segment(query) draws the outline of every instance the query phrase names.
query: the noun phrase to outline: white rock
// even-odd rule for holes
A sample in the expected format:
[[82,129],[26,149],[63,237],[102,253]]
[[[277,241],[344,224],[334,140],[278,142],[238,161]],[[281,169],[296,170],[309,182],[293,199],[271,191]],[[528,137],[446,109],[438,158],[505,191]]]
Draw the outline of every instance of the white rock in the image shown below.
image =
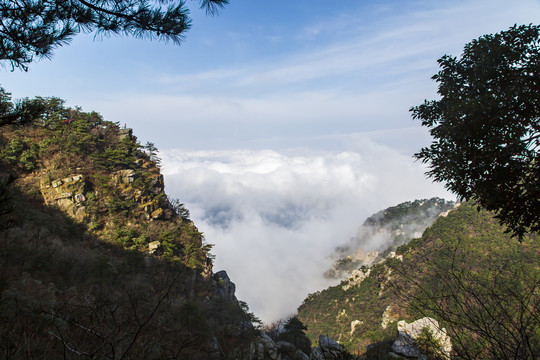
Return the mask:
[[382,316],[381,325],[381,326],[385,330],[390,322],[398,320],[398,313],[394,312],[393,313],[392,305],[388,305],[384,312]]
[[438,323],[435,319],[427,317],[423,318],[408,324],[403,320],[398,322],[397,326],[399,335],[397,340],[392,344],[392,350],[397,353],[405,356],[418,358],[422,356],[422,355],[418,347],[418,339],[425,328],[432,334],[433,339],[437,344],[443,356],[449,357],[452,349],[451,341],[444,328],[440,328]]
[[363,324],[363,321],[357,320],[353,320],[351,323],[351,328],[350,335],[352,336],[355,331],[357,326]]

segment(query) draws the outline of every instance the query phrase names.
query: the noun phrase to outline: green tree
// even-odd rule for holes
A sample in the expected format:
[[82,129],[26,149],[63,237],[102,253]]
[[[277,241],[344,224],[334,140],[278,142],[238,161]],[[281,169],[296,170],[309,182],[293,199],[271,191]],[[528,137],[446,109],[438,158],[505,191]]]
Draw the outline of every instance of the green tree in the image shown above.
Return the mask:
[[177,198],[169,197],[169,202],[172,207],[177,214],[184,220],[190,220],[190,213],[188,209],[186,208],[184,203],[183,203]]
[[8,228],[13,226],[13,219],[10,215],[14,209],[14,204],[12,200],[12,191],[10,185],[15,179],[11,174],[7,177],[0,178],[0,231]]
[[160,165],[161,161],[160,157],[158,155],[158,150],[154,143],[152,142],[147,141],[145,145],[143,147],[145,151],[148,155],[151,161],[155,162],[158,166]]
[[[11,93],[0,87],[0,126],[11,124],[24,125],[30,123],[42,115],[46,108],[46,105],[38,99],[33,99],[31,100],[27,98],[13,102],[11,97]],[[2,50],[1,46],[3,42],[0,29],[0,62],[2,58],[1,54]]]
[[278,335],[278,340],[286,341],[294,345],[308,355],[311,351],[311,343],[304,331],[308,329],[299,319],[297,316],[292,316],[284,325],[284,331]]
[[[81,32],[94,32],[105,35],[114,34],[131,35],[135,37],[171,41],[178,44],[183,40],[184,34],[192,25],[189,11],[184,1],[176,0],[79,0],[68,1],[48,0],[0,0],[0,14],[2,14],[2,26],[0,30],[0,61],[8,61],[12,69],[19,68],[26,71],[29,64],[36,58],[49,58],[55,48],[68,43],[73,36]],[[229,2],[227,0],[199,0],[200,6],[212,15]]]
[[414,157],[431,165],[427,175],[436,181],[446,183],[446,188],[466,200],[471,199],[483,207],[496,213],[496,217],[520,238],[528,231],[540,231],[540,164],[538,157],[540,146],[540,26],[534,25],[512,27],[508,30],[492,35],[485,35],[467,44],[460,59],[447,55],[438,60],[441,70],[432,78],[439,83],[438,89],[441,99],[428,101],[411,109],[414,118],[422,120],[422,125],[428,127],[434,140],[430,146],[421,149]]

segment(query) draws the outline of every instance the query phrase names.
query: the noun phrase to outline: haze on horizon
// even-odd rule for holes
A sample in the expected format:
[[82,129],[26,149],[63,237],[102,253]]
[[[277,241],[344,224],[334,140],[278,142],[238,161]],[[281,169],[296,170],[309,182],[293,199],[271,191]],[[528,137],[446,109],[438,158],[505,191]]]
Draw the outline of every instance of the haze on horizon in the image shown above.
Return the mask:
[[377,1],[335,0],[256,1],[234,0],[216,17],[207,17],[192,3],[193,28],[181,46],[121,37],[94,40],[92,34],[76,36],[70,45],[58,48],[52,60],[33,63],[27,73],[2,69],[0,84],[15,97],[56,96],[87,111],[96,110],[106,119],[130,126],[142,144],[151,141],[160,149],[168,194],[185,202],[209,243],[215,244],[216,270],[226,269],[237,286],[239,298],[247,301],[253,312],[267,322],[294,312],[306,294],[325,285],[315,273],[324,271],[331,249],[352,237],[365,218],[375,212],[403,201],[436,196],[452,198],[441,185],[424,178],[425,167],[413,161],[412,154],[430,142],[429,134],[410,118],[408,108],[438,96],[431,76],[438,71],[437,59],[446,54],[458,56],[466,43],[484,34],[497,32],[518,24],[535,23],[540,17],[540,1],[536,0]]

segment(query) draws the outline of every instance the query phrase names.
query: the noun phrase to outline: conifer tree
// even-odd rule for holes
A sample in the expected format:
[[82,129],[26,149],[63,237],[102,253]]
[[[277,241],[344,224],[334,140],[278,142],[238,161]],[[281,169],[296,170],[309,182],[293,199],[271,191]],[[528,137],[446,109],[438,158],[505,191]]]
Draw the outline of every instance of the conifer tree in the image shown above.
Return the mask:
[[[94,32],[98,35],[108,35],[115,34],[169,41],[178,44],[183,40],[185,33],[191,26],[190,12],[184,1],[178,0],[73,0],[69,1],[49,0],[0,0],[0,63],[8,62],[12,69],[18,68],[27,71],[30,63],[37,58],[50,58],[56,47],[67,44],[73,36],[81,32]],[[199,0],[200,7],[206,10],[207,14],[213,15],[229,1],[227,0]]]

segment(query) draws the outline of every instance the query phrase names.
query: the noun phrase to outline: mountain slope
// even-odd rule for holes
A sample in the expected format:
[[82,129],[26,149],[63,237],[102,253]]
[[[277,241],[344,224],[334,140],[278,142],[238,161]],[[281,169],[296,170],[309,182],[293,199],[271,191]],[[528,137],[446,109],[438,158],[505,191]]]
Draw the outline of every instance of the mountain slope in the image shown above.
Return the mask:
[[440,217],[422,236],[397,249],[397,255],[371,267],[363,267],[355,276],[343,281],[340,285],[309,295],[298,309],[298,317],[308,328],[307,334],[313,340],[320,332],[338,340],[351,351],[370,359],[384,358],[396,337],[396,321],[401,320],[414,320],[429,316],[439,321],[442,327],[446,328],[454,346],[453,355],[457,358],[506,358],[533,359],[540,349],[540,293],[540,269],[537,262],[540,257],[540,239],[538,234],[531,234],[521,243],[507,235],[491,214],[464,203],[445,217]]
[[0,133],[0,352],[9,359],[105,358],[120,359],[143,359],[181,358],[200,359],[226,358],[248,346],[254,334],[253,326],[247,326],[254,318],[234,296],[234,286],[223,272],[213,274],[210,247],[187,215],[187,211],[178,200],[169,201],[164,192],[163,178],[152,156],[143,151],[129,129],[121,129],[117,124],[103,120],[99,114],[64,107],[61,100],[54,98],[33,99],[44,107],[43,115],[24,126],[2,126]]
[[390,207],[375,214],[366,219],[363,225],[359,228],[356,236],[347,243],[336,248],[331,257],[336,259],[332,268],[325,273],[326,277],[330,278],[343,279],[352,275],[353,271],[364,265],[370,265],[374,262],[380,261],[400,246],[408,242],[413,238],[421,236],[422,232],[436,220],[438,216],[454,208],[456,203],[439,198],[423,199],[410,202],[406,202]]

